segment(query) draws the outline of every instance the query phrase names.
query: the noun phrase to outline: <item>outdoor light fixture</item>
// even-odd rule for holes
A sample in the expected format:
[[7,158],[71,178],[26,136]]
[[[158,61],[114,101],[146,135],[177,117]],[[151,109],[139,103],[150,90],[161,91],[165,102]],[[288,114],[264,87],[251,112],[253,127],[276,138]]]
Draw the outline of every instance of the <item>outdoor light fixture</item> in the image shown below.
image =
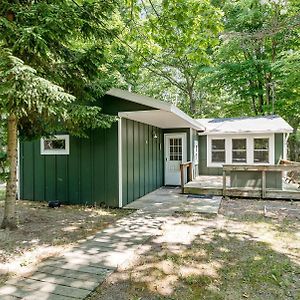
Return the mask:
[[153,138],[155,139],[159,138],[158,137],[155,131],[153,131],[152,134]]

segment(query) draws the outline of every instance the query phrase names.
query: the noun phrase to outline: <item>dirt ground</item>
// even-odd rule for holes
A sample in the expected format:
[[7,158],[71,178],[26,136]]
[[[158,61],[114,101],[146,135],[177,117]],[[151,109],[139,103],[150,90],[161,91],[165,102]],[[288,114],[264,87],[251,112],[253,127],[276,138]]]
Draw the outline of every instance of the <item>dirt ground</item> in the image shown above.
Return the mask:
[[196,214],[176,214],[163,226],[160,235],[149,240],[145,252],[129,267],[112,274],[104,284],[98,287],[88,300],[137,300],[176,299],[180,300],[223,299],[300,299],[300,202],[278,201],[263,201],[243,199],[223,200],[219,216],[211,216]]
[[[18,221],[18,230],[11,232],[4,230],[0,230],[0,284],[6,280],[11,276],[20,276],[31,272],[37,263],[49,257],[57,255],[66,249],[72,247],[82,240],[93,235],[98,231],[106,227],[118,219],[130,213],[130,211],[117,209],[92,208],[79,206],[62,206],[59,208],[49,208],[46,202],[21,201],[17,201]],[[3,217],[4,201],[0,201],[0,221]]]

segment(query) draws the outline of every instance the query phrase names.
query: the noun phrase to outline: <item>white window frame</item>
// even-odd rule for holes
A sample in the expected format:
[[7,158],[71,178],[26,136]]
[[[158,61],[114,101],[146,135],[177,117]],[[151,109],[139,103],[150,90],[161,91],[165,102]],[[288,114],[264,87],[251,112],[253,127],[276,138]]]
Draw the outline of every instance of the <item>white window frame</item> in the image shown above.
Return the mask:
[[[223,164],[232,164],[245,165],[249,164],[262,165],[270,165],[274,164],[275,156],[274,138],[274,134],[246,134],[242,135],[207,135],[207,167],[215,167],[219,168],[223,166]],[[269,163],[254,163],[254,138],[269,138]],[[232,162],[232,139],[246,139],[247,147],[246,162],[242,163]],[[213,139],[225,139],[225,163],[218,163],[212,162],[212,147],[211,147]]]
[[[214,165],[220,165],[218,164],[222,165],[224,163],[222,162],[213,162],[212,159],[212,150],[213,152],[212,145],[212,140],[224,140],[224,148],[225,156],[225,160],[224,164],[225,163],[227,159],[226,157],[227,153],[226,149],[227,151],[227,143],[226,138],[222,137],[215,137],[210,140],[210,163]],[[218,152],[223,152],[223,150],[215,150]]]
[[[49,138],[41,138],[40,143],[41,156],[42,155],[69,155],[70,151],[70,148],[69,135],[54,135],[53,137]],[[65,149],[45,149],[44,146],[44,141],[47,140],[63,140],[61,139],[65,140]]]
[[[247,163],[248,159],[248,139],[245,137],[241,138],[233,137],[231,139],[231,149],[230,147],[231,155],[231,160],[232,164],[243,164]],[[233,159],[233,151],[242,151],[246,153],[246,162],[234,162]],[[233,140],[246,140],[246,148],[245,150],[237,149],[234,150],[233,147]]]

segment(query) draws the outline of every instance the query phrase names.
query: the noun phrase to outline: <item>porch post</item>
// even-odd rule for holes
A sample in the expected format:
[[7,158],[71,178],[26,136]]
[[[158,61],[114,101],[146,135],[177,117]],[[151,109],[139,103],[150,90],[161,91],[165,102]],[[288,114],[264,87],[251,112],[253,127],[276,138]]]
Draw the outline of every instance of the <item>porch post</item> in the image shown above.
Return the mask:
[[226,171],[223,166],[223,197],[227,196],[226,195]]

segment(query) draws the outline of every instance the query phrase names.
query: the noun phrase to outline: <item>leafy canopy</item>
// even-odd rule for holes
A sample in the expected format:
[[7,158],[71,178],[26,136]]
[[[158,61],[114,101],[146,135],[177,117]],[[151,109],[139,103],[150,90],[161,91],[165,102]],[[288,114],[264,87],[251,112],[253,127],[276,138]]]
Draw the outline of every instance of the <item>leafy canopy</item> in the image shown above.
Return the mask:
[[[11,53],[10,60],[13,56],[13,66],[6,65],[6,75],[11,73],[15,76],[30,77],[31,84],[23,85],[19,90],[16,81],[13,85],[11,80],[6,82],[6,86],[10,85],[12,93],[16,92],[14,99],[15,105],[20,101],[25,105],[15,106],[15,112],[19,119],[19,124],[23,134],[29,137],[52,134],[54,130],[65,129],[82,136],[87,128],[104,127],[110,126],[113,119],[108,116],[101,114],[100,109],[95,103],[116,80],[116,72],[112,72],[108,60],[110,44],[117,30],[116,1],[77,1],[64,0],[36,1],[9,1],[3,0],[0,5],[0,45],[3,50]],[[2,108],[8,113],[6,104],[10,101],[8,93],[2,92]],[[38,93],[43,93],[36,102],[37,84],[40,88]],[[74,96],[76,100],[66,97],[63,91]],[[50,91],[53,97],[56,92],[57,98],[47,99]],[[9,87],[2,86],[2,90]],[[34,81],[32,76],[37,76]]]

